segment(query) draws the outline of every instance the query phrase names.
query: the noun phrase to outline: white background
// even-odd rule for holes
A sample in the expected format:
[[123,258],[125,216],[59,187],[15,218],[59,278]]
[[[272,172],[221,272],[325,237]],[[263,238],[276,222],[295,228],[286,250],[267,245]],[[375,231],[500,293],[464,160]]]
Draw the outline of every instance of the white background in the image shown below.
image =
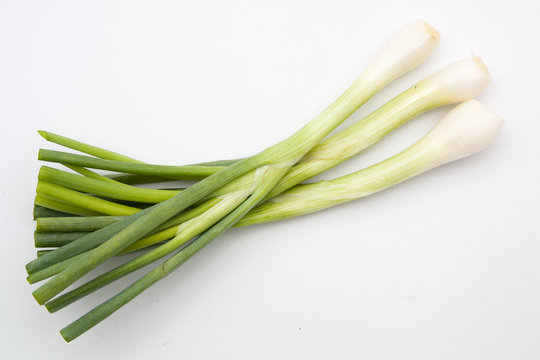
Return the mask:
[[[1,141],[0,214],[2,221],[1,351],[6,358],[77,359],[331,359],[539,359],[540,355],[539,116],[539,8],[534,1],[327,1],[152,1],[144,2],[2,1],[0,7],[0,101]],[[479,99],[507,120],[500,137],[483,153],[435,170],[369,198],[296,219],[230,231],[184,265],[95,328],[67,345],[57,331],[132,281],[134,275],[51,316],[33,301],[23,265],[34,257],[32,207],[38,169],[37,148],[58,148],[42,140],[35,130],[46,129],[155,163],[176,164],[248,156],[287,136],[318,113],[346,88],[398,26],[421,17],[440,30],[442,37],[439,47],[427,62],[382,91],[346,122],[353,123],[431,72],[473,53],[483,57],[494,80]],[[421,137],[450,107],[426,113],[400,128],[366,153],[325,174],[326,179],[354,171],[400,151]]]

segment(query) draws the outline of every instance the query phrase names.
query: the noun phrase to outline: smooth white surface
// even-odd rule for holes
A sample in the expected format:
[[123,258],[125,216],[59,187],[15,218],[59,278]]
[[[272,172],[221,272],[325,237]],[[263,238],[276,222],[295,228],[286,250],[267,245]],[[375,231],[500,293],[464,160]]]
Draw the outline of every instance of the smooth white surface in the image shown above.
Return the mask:
[[[539,67],[539,6],[532,1],[327,1],[286,1],[110,2],[4,1],[0,3],[0,117],[2,123],[0,195],[3,247],[0,340],[3,358],[108,359],[330,359],[540,359],[540,229],[540,169],[538,97]],[[296,219],[228,232],[175,272],[76,341],[66,345],[57,331],[121,288],[117,283],[51,316],[33,301],[23,265],[34,257],[31,212],[39,164],[36,158],[38,147],[57,148],[43,141],[34,130],[44,129],[112,149],[143,160],[171,164],[247,156],[287,136],[319,112],[356,78],[362,69],[397,27],[415,18],[424,18],[441,32],[441,45],[424,65],[383,90],[347,122],[354,122],[425,76],[473,52],[484,59],[494,80],[479,99],[506,120],[501,136],[484,153],[445,166],[369,198]],[[449,108],[428,112],[390,135],[368,152],[324,175],[332,177],[358,169],[399,151],[421,137]]]

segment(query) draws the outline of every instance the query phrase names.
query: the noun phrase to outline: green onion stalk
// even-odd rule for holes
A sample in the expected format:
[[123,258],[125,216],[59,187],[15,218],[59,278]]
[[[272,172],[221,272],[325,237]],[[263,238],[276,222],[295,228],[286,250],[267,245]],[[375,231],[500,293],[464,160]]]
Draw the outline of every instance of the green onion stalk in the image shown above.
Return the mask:
[[[333,180],[299,186],[284,193],[251,212],[264,219],[258,222],[271,221],[316,211],[365,196],[391,186],[438,166],[473,154],[484,149],[493,141],[503,125],[503,120],[477,100],[470,100],[460,105],[449,113],[422,139],[406,150],[380,163],[365,169]],[[125,289],[61,330],[62,335],[66,341],[71,341],[104,319],[150,286],[170,273],[203,247],[223,230],[245,219],[245,214],[260,201],[250,199],[256,197],[263,199],[273,186],[268,186],[262,191],[256,191],[236,209],[183,249]],[[269,177],[272,181],[277,182],[278,177]],[[273,214],[282,214],[277,217]]]
[[[197,249],[233,225],[262,200],[290,168],[316,144],[325,137],[377,91],[392,80],[420,64],[429,54],[439,38],[433,35],[434,30],[422,21],[408,26],[390,41],[390,46],[383,50],[382,57],[376,59],[352,86],[321,114],[287,139],[253,156],[238,161],[205,178],[169,199],[125,217],[116,222],[35,259],[26,266],[28,273],[39,271],[75,255],[82,254],[78,261],[72,263],[34,291],[33,294],[38,303],[43,304],[50,300],[78,279],[111,257],[117,254],[177,214],[207,197],[220,188],[245,174],[253,171],[257,180],[248,191],[248,198],[229,213],[224,213],[221,219],[184,249]],[[172,261],[171,266],[158,268],[157,274],[167,273],[181,263]],[[80,334],[79,329],[65,336],[68,341]],[[418,31],[420,27],[424,29],[423,33]],[[93,326],[90,320],[86,324]],[[260,179],[256,174],[262,174]]]

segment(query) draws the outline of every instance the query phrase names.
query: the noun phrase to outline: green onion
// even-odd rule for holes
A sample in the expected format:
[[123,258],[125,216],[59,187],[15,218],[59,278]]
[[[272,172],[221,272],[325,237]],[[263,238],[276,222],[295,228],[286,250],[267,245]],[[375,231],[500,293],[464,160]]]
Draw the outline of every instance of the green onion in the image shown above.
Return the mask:
[[[502,125],[502,120],[478,102],[470,100],[454,109],[421,140],[406,150],[378,164],[333,180],[309,184],[300,183],[358,154],[413,117],[431,108],[472,99],[489,84],[490,77],[479,57],[460,61],[416,84],[356,124],[327,138],[330,133],[368,99],[389,82],[422,63],[438,43],[439,33],[423,21],[416,21],[406,26],[392,38],[377,58],[369,65],[356,82],[322,113],[290,137],[251,157],[179,166],[153,165],[107,150],[44,131],[39,133],[48,140],[91,156],[41,149],[39,160],[63,164],[78,175],[44,166],[39,173],[34,215],[37,219],[35,247],[55,248],[40,251],[37,258],[26,265],[29,283],[50,279],[32,292],[37,302],[54,312],[121,277],[156,261],[171,253],[176,253],[122,291],[63,329],[60,333],[67,341],[71,341],[104,319],[153,284],[171,272],[224,231],[233,226],[242,226],[283,219],[316,211],[377,192],[437,166],[479,151],[492,141]],[[59,296],[61,292],[90,271],[114,256],[142,249],[144,253]],[[200,181],[184,189],[145,189],[133,185],[173,179]],[[115,171],[119,174],[102,175],[90,169]]]

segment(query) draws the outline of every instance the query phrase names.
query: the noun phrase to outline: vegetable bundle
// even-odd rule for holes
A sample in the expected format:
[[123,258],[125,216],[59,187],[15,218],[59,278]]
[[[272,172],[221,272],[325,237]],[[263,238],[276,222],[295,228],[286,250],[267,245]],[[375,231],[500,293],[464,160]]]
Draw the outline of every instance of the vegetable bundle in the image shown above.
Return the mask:
[[[44,166],[39,171],[34,212],[36,222],[35,243],[39,256],[26,265],[29,283],[48,280],[33,292],[35,299],[50,311],[54,312],[138,269],[172,255],[129,286],[61,330],[64,340],[72,341],[178,267],[223,232],[234,226],[244,226],[279,220],[313,212],[366,196],[394,185],[435,167],[480,151],[495,138],[503,123],[502,119],[474,99],[488,84],[490,77],[481,59],[476,57],[455,62],[414,85],[360,121],[335,134],[329,134],[379,90],[398,77],[420,65],[431,53],[439,41],[439,32],[423,21],[414,21],[399,30],[353,84],[323,112],[290,137],[250,157],[179,166],[153,165],[107,150],[44,131],[39,132],[45,139],[87,155],[40,149],[39,160],[63,165],[73,172]],[[412,118],[429,109],[463,102],[440,120],[425,137],[407,149],[375,165],[332,180],[310,183],[303,182],[360,153]],[[135,251],[137,256],[69,291],[63,291],[92,270],[115,256]],[[185,188],[163,188],[158,184],[172,180],[191,180],[193,184]],[[153,183],[155,188],[144,188],[136,185]],[[107,170],[115,173],[104,175],[94,170]]]

